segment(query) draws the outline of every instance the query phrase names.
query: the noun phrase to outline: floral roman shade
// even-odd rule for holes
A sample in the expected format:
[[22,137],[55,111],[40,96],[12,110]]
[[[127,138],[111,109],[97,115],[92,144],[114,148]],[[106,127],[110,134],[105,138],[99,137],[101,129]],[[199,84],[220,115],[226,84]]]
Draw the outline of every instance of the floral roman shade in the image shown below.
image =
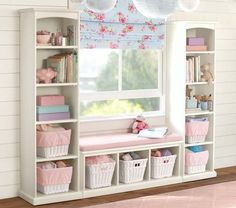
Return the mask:
[[133,3],[132,0],[118,0],[116,7],[107,13],[103,14],[95,13],[86,9],[84,5],[82,5],[81,21],[80,30],[81,48],[110,48],[117,49],[115,48],[124,49],[159,49],[163,48],[164,44],[165,32],[165,21],[161,19],[148,19],[146,18],[138,12]]

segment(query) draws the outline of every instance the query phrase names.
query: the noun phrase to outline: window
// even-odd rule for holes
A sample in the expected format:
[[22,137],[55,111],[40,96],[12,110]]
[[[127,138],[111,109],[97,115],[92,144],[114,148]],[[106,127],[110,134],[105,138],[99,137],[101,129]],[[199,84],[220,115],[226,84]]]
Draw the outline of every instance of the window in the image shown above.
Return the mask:
[[82,117],[101,117],[126,115],[133,115],[139,113],[148,114],[162,111],[162,53],[160,50],[139,50],[103,49],[82,49],[80,52],[80,113]]

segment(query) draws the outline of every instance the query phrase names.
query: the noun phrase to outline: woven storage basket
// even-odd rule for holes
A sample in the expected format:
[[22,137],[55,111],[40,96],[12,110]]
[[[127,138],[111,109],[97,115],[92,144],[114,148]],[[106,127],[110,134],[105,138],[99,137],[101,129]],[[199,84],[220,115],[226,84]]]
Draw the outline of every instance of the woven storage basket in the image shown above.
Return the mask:
[[71,137],[71,131],[69,128],[68,130],[64,130],[56,131],[45,132],[37,131],[37,155],[41,157],[48,158],[62,156],[68,155],[68,151]]
[[47,194],[53,194],[57,193],[68,192],[69,190],[69,185],[71,182],[72,175],[73,169],[72,167],[61,168],[49,169],[43,169],[39,167],[37,167],[37,190],[42,193]]
[[173,171],[177,155],[172,155],[171,156],[159,157],[151,157],[151,177],[155,179],[167,177],[171,177],[173,175]]
[[192,122],[186,122],[185,130],[186,134],[186,139],[187,143],[191,144],[194,143],[200,143],[205,141],[206,136],[208,132],[209,126],[209,121],[196,121]]
[[185,173],[188,174],[194,174],[204,172],[206,171],[206,167],[209,157],[209,151],[207,150],[205,151],[204,151],[196,153],[191,153],[187,152],[185,155]]
[[111,186],[111,183],[115,167],[116,162],[112,162],[110,163],[96,164],[90,165],[86,165],[86,187],[93,189],[98,188]]
[[144,177],[144,173],[146,168],[147,162],[148,159],[138,159],[140,160],[126,161],[120,160],[119,165],[120,165],[119,170],[119,174],[120,182],[128,184],[129,183],[133,183],[137,182],[142,181]]

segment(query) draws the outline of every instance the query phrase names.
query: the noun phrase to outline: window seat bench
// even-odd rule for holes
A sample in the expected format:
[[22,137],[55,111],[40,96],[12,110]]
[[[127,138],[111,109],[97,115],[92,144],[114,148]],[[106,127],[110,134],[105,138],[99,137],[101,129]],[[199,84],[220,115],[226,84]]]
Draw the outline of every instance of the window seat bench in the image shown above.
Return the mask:
[[80,146],[80,151],[83,152],[94,151],[110,149],[119,148],[130,147],[148,145],[156,144],[167,143],[182,141],[182,137],[176,134],[171,134],[166,136],[162,138],[152,139],[150,138],[140,137],[136,134],[127,133],[125,134],[115,134],[103,135],[95,136],[81,137],[79,142]]

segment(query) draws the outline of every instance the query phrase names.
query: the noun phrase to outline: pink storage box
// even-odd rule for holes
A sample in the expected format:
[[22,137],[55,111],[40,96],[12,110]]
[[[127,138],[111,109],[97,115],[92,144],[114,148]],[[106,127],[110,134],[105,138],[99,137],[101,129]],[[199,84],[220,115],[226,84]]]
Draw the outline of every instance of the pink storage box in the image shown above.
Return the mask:
[[186,122],[185,127],[185,132],[187,143],[191,144],[192,143],[197,143],[204,142],[207,134],[208,134],[209,125],[209,121],[195,121],[193,122]]
[[73,169],[72,167],[61,168],[49,169],[43,169],[39,167],[37,167],[37,190],[42,193],[47,194],[51,194],[64,192],[68,192],[69,190],[69,185],[71,182],[72,175]]
[[209,158],[209,151],[206,150],[201,152],[195,153],[186,152],[185,157],[185,173],[189,174],[193,174],[198,173],[205,172],[207,163]]
[[37,105],[40,106],[48,106],[61,105],[65,105],[65,100],[64,96],[58,95],[45,95],[41,96],[37,96]]
[[186,49],[188,51],[207,51],[207,46],[206,45],[196,46],[188,46],[187,44]]
[[36,136],[37,134],[37,155],[41,157],[47,158],[60,156],[64,156],[68,154],[68,151],[71,138],[71,130],[69,129],[67,130],[58,130],[47,132],[37,131]]
[[187,45],[193,46],[196,45],[194,46],[198,45],[196,46],[203,45],[205,44],[204,38],[198,37],[190,37],[188,38],[187,39]]

